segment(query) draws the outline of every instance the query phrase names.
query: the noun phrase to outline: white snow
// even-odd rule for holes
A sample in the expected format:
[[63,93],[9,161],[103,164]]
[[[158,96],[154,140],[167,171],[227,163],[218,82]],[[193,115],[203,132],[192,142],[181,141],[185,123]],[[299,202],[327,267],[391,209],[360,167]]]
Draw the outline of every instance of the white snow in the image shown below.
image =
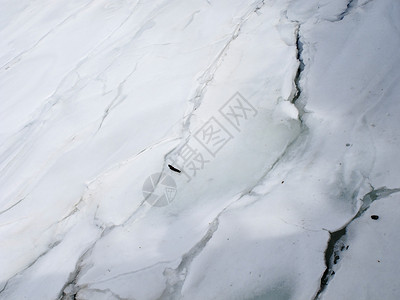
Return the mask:
[[[200,1],[17,1],[5,0],[0,11],[0,119],[0,299],[183,299],[399,299],[398,270],[398,221],[400,177],[399,89],[400,5],[396,0],[372,1]],[[144,183],[149,176],[162,171],[173,178],[177,186],[168,206],[150,206],[142,191]],[[325,279],[327,245],[332,233],[344,227],[347,231],[338,242],[349,246]],[[393,191],[369,205],[362,205],[363,196],[380,188]],[[181,173],[170,171],[168,163],[179,169]],[[368,209],[359,217],[359,207]],[[371,220],[372,213],[380,216],[378,220]]]

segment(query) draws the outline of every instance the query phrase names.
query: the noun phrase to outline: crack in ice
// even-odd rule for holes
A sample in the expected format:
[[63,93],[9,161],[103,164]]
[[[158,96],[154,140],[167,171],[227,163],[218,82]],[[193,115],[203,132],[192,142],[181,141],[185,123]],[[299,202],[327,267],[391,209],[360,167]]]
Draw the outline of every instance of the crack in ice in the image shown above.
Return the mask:
[[342,227],[340,229],[333,232],[329,231],[330,235],[325,252],[325,262],[326,268],[321,278],[320,287],[313,298],[313,300],[321,299],[319,298],[325,290],[331,279],[336,273],[332,270],[333,265],[335,265],[340,258],[337,254],[336,247],[338,243],[346,234],[347,227],[355,220],[357,219],[365,213],[373,202],[382,198],[384,198],[394,193],[400,192],[400,188],[390,189],[386,187],[382,187],[374,190],[373,186],[371,191],[364,195],[362,199],[362,204],[356,214]]

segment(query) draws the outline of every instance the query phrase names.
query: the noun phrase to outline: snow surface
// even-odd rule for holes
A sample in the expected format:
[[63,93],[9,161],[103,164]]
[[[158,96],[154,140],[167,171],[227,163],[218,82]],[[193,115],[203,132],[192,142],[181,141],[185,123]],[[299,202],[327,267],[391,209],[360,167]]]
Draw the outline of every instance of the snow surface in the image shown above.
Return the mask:
[[[0,119],[0,299],[350,299],[400,299],[399,240],[400,142],[400,85],[400,2],[393,0],[249,1],[128,1],[4,0],[0,12]],[[143,184],[150,175],[161,172],[171,176],[177,187],[169,205],[151,205],[143,192]],[[207,128],[218,128],[225,139],[206,140]],[[190,160],[202,166],[194,171],[184,158],[190,148],[195,151]],[[168,163],[180,169],[181,173],[169,170]]]

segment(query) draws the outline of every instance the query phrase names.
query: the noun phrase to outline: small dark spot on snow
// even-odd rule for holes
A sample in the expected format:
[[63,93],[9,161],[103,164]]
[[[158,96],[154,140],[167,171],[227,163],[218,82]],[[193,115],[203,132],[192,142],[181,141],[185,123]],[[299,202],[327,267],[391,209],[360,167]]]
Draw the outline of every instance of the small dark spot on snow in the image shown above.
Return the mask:
[[169,164],[168,163],[168,167],[173,171],[179,173],[181,173],[181,171],[173,166]]
[[335,271],[332,271],[331,275],[334,275],[335,273]]
[[285,183],[283,182],[285,181],[281,181],[281,184]]
[[371,215],[371,219],[376,220],[380,219],[379,218],[379,216],[377,215]]
[[380,260],[377,260],[378,263],[380,263]]
[[334,264],[336,264],[340,258],[337,254],[334,259]]
[[351,145],[348,143],[346,143],[346,147],[349,147]]
[[349,245],[347,245],[346,248],[347,251],[349,249]]

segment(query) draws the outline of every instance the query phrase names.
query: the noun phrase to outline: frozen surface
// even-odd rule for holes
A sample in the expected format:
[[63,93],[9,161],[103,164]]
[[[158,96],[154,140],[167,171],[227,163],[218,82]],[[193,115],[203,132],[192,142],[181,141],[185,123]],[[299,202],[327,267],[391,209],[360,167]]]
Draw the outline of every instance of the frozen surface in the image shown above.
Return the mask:
[[[347,250],[343,250],[343,258],[338,267],[337,273],[328,287],[324,299],[378,299],[382,298],[389,299],[397,299],[400,292],[400,282],[394,278],[399,278],[400,272],[398,265],[398,254],[400,250],[400,240],[398,232],[399,224],[398,217],[400,213],[398,203],[400,199],[399,195],[391,195],[372,204],[368,212],[348,226],[345,243],[350,246]],[[379,216],[378,220],[371,219],[371,216]],[[357,285],[357,289],[353,288]]]
[[[395,0],[371,1],[342,0],[306,1],[65,1],[9,1],[3,1],[0,13],[0,119],[0,299],[396,299],[400,297],[398,258],[400,243],[398,232],[400,161],[399,81],[400,77],[400,3]],[[151,202],[167,181],[175,185],[160,202]],[[172,164],[180,173],[169,170]]]

